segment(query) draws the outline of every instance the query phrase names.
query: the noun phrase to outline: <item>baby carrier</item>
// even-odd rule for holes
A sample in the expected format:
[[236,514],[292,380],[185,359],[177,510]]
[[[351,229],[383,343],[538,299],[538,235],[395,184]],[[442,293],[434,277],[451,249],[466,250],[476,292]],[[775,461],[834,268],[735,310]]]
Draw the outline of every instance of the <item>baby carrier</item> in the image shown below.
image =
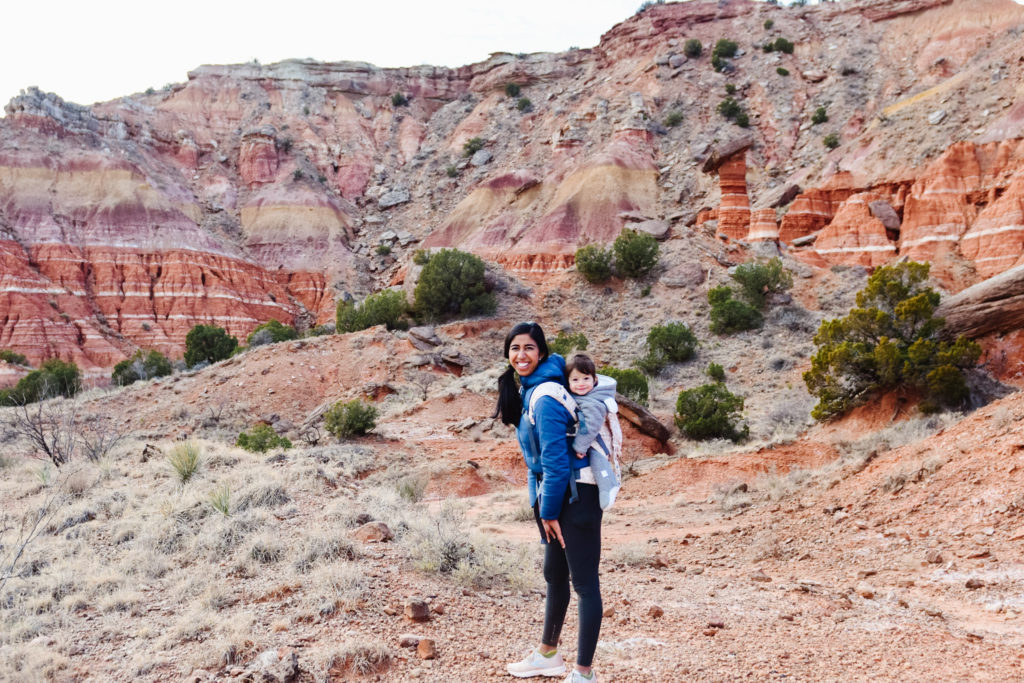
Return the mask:
[[[550,396],[565,408],[574,419],[567,437],[574,437],[581,433],[597,433],[587,449],[592,475],[600,493],[600,505],[602,509],[610,509],[621,487],[621,473],[620,460],[622,449],[622,434],[617,415],[617,405],[614,400],[616,383],[613,378],[598,374],[598,383],[590,394],[601,394],[607,412],[602,424],[592,431],[587,424],[585,412],[576,398],[562,385],[553,381],[543,382],[535,387],[530,398],[527,413],[531,426],[535,426],[534,409],[537,401],[544,396]],[[570,503],[578,499],[576,483],[579,470],[575,470],[570,479],[571,494]],[[531,438],[537,440],[535,430],[531,430]],[[535,450],[539,453],[539,445],[534,441]]]

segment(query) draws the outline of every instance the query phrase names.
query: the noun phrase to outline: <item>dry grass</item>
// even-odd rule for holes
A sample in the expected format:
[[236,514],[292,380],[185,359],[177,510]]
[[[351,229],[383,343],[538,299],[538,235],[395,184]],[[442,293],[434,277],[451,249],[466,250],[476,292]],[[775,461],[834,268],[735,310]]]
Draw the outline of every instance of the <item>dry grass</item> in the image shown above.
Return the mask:
[[623,544],[614,548],[606,554],[606,558],[607,562],[630,567],[645,567],[652,566],[656,555],[655,548],[652,544],[635,542]]
[[337,677],[342,680],[353,674],[361,676],[383,672],[390,666],[393,655],[387,647],[380,642],[350,641],[345,643],[327,658],[325,680],[333,680]]

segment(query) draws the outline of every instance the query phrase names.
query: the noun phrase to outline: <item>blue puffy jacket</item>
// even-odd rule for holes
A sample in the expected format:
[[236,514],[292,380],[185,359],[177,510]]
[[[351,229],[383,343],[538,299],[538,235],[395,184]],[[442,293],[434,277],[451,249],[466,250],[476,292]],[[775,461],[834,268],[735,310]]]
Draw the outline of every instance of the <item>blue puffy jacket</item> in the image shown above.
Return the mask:
[[[542,519],[553,520],[559,517],[564,496],[574,470],[589,465],[589,457],[578,459],[571,450],[571,436],[567,436],[576,420],[555,398],[544,396],[539,399],[534,410],[535,425],[531,424],[527,413],[533,389],[543,382],[553,381],[565,386],[565,361],[559,354],[550,354],[530,375],[521,378],[521,394],[523,405],[523,413],[516,431],[520,447],[529,470],[529,499],[531,507],[540,496],[540,515]],[[539,452],[534,443],[534,433]],[[538,475],[541,475],[538,488]]]

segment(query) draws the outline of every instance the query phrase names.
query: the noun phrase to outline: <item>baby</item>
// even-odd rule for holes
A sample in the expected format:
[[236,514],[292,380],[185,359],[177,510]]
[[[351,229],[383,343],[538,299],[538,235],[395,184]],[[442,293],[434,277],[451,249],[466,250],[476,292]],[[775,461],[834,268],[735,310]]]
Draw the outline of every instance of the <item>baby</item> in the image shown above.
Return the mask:
[[618,407],[615,401],[616,382],[613,378],[597,374],[593,360],[585,354],[574,354],[565,368],[570,391],[577,402],[579,422],[578,429],[573,441],[573,448],[579,458],[590,456],[590,471],[582,470],[579,482],[597,484],[600,490],[601,509],[607,509],[613,504],[620,486],[619,455],[621,451],[622,435],[617,416]]

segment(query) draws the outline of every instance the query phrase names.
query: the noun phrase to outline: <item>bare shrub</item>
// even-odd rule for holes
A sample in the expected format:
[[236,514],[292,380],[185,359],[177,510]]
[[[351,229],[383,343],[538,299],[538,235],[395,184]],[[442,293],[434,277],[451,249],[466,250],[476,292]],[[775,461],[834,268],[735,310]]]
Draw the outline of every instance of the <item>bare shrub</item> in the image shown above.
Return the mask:
[[391,664],[392,654],[386,646],[378,642],[369,643],[361,641],[350,641],[343,644],[338,651],[329,658],[327,663],[328,677],[332,679],[336,676],[345,677],[346,673],[353,673],[361,676],[385,671]]
[[49,459],[57,468],[70,462],[78,444],[76,434],[77,404],[58,400],[48,400],[35,403],[26,403],[15,407],[6,414],[7,429],[17,436],[27,440],[35,456]]
[[81,453],[92,462],[97,462],[106,457],[126,436],[116,429],[112,420],[104,416],[92,416],[82,420],[78,436]]
[[646,567],[654,565],[655,551],[651,544],[636,542],[621,545],[614,547],[607,555],[607,561],[614,564],[623,565],[630,567]]
[[348,539],[341,537],[322,538],[318,537],[305,538],[298,552],[299,558],[294,562],[295,569],[301,573],[308,573],[315,564],[321,561],[337,560],[338,559],[355,560],[357,556],[354,546]]
[[236,511],[240,512],[253,508],[273,508],[288,503],[291,499],[284,487],[279,484],[260,484],[247,489],[240,493]]
[[353,611],[362,607],[372,595],[365,571],[356,565],[338,564],[333,563],[315,567],[305,578],[302,591],[301,616],[308,619],[331,615],[338,611]]
[[6,511],[0,514],[0,605],[4,599],[8,582],[16,575],[18,566],[29,547],[51,523],[66,496],[59,481],[57,486],[45,488],[42,500],[29,508],[27,512],[19,516]]
[[282,560],[286,553],[286,548],[280,543],[279,538],[267,534],[263,534],[254,541],[250,547],[248,555],[252,559],[261,564],[274,564]]

